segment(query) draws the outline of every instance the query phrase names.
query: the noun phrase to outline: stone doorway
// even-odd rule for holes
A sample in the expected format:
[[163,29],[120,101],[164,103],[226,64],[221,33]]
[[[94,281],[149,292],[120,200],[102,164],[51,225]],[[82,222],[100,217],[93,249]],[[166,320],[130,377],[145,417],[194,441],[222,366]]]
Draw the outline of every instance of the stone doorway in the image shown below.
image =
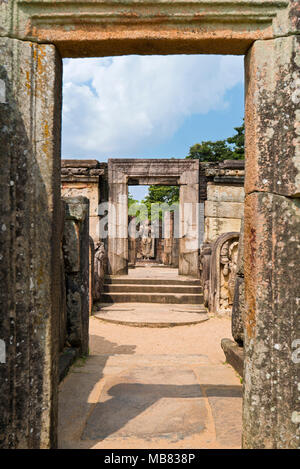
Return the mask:
[[[1,409],[6,430],[1,442],[4,447],[54,448],[57,438],[57,331],[60,291],[58,266],[59,262],[60,158],[61,57],[106,56],[120,54],[217,53],[246,55],[246,130],[245,277],[246,310],[245,321],[245,362],[243,408],[243,447],[248,448],[297,448],[299,429],[298,351],[299,347],[299,248],[300,218],[299,195],[299,6],[297,0],[242,1],[146,2],[87,2],[79,7],[77,2],[8,1],[0,3],[1,19],[1,86],[0,103],[4,110],[2,146],[1,187],[4,204],[1,229],[2,268],[5,281],[1,297],[1,310],[4,316],[1,326],[1,338],[7,346],[7,362],[1,365]],[[111,228],[117,228],[117,235],[110,244],[109,251],[112,271],[126,271],[127,256],[123,222],[111,224]],[[126,177],[117,171],[111,195],[114,203],[124,202]],[[181,267],[183,272],[195,266],[193,250],[187,252],[185,242],[182,250]],[[23,409],[18,415],[10,414],[10,409]],[[6,441],[6,434],[15,436],[13,441]],[[190,259],[190,264],[184,261],[185,253]],[[116,187],[119,181],[122,188],[120,193]],[[21,271],[23,282],[17,279]]]
[[144,186],[134,186],[130,185],[128,189],[128,268],[134,268],[142,265],[166,266],[178,268],[179,250],[179,187],[166,185]]
[[142,159],[110,159],[108,163],[108,180],[109,202],[108,225],[108,253],[109,273],[113,275],[128,274],[128,185],[179,185],[180,189],[179,216],[179,255],[178,266],[179,274],[184,275],[198,276],[198,263],[200,240],[200,225],[204,220],[200,221],[199,204],[199,160]]

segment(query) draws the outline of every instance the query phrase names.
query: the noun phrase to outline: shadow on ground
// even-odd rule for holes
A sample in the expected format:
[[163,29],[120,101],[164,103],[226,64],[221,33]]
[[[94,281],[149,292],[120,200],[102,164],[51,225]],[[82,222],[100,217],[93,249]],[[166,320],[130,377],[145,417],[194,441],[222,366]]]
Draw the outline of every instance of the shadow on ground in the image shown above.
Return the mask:
[[[124,382],[111,386],[102,396],[103,402],[97,403],[82,435],[82,440],[96,440],[101,441],[122,429],[118,436],[130,437],[149,438],[153,437],[170,438],[177,434],[178,440],[192,434],[199,433],[204,430],[207,418],[207,412],[204,401],[204,395],[200,385],[170,385],[131,383]],[[205,395],[210,398],[241,398],[241,386],[218,386],[210,384],[205,386]],[[129,424],[134,419],[134,425]]]

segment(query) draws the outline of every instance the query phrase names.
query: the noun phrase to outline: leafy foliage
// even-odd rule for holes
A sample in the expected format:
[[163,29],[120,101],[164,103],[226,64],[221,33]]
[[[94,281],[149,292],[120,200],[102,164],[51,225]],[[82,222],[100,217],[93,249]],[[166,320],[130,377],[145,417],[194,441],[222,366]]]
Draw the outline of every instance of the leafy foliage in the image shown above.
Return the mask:
[[245,128],[244,124],[239,127],[235,127],[236,134],[232,137],[230,137],[224,140],[212,141],[202,141],[202,143],[197,143],[190,147],[189,153],[186,158],[191,159],[198,159],[202,162],[214,162],[223,161],[227,159],[244,159],[244,136]]

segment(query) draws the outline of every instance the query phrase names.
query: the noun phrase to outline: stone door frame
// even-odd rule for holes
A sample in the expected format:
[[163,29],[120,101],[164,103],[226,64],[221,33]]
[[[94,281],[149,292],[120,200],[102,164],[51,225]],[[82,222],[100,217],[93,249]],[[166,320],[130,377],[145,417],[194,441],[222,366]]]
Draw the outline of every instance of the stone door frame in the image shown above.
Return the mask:
[[[248,448],[297,448],[299,443],[296,436],[299,431],[299,403],[297,347],[300,340],[299,325],[299,235],[300,231],[299,74],[299,2],[295,0],[195,0],[190,2],[182,0],[133,1],[99,0],[79,3],[71,0],[49,1],[8,0],[0,2],[1,88],[0,101],[5,119],[2,136],[1,187],[4,204],[1,237],[3,277],[6,283],[1,296],[1,310],[5,313],[0,333],[7,346],[8,363],[1,364],[2,382],[8,384],[0,395],[7,435],[15,435],[9,446],[55,447],[57,430],[57,316],[59,312],[59,277],[57,270],[59,254],[60,163],[61,57],[89,57],[128,54],[147,54],[204,53],[245,55],[246,90],[245,267],[245,357],[243,415],[243,447]],[[38,363],[39,368],[29,389],[30,373],[27,362]],[[7,409],[16,408],[15,399],[23,416],[12,421]],[[28,395],[32,395],[30,426],[27,422]],[[17,386],[9,394],[14,382],[9,369],[15,369]],[[27,361],[17,369],[13,365],[26,355]],[[20,257],[23,283],[18,282],[19,262]],[[15,342],[19,335],[24,339],[17,350]],[[31,333],[36,323],[39,333],[33,338]],[[10,323],[7,311],[17,321]],[[17,230],[22,221],[22,236]]]
[[108,216],[108,256],[109,274],[128,274],[128,185],[178,185],[180,189],[179,212],[180,233],[179,248],[179,274],[184,275],[198,276],[199,236],[199,160],[146,159],[108,159],[108,168],[109,211]]

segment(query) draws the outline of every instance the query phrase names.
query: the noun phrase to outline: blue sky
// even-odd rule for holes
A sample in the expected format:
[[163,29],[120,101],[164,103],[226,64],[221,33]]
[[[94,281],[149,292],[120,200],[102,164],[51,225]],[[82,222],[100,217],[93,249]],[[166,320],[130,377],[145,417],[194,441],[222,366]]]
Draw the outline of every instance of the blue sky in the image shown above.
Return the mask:
[[[128,56],[108,58],[76,59],[68,59],[64,61],[64,75],[62,153],[62,158],[90,158],[105,162],[109,157],[126,158],[184,158],[188,153],[190,146],[203,140],[214,140],[226,138],[234,133],[234,127],[241,125],[244,113],[244,82],[243,57],[190,55],[172,56]],[[146,193],[144,186],[136,189],[132,187],[129,191],[140,200]]]

